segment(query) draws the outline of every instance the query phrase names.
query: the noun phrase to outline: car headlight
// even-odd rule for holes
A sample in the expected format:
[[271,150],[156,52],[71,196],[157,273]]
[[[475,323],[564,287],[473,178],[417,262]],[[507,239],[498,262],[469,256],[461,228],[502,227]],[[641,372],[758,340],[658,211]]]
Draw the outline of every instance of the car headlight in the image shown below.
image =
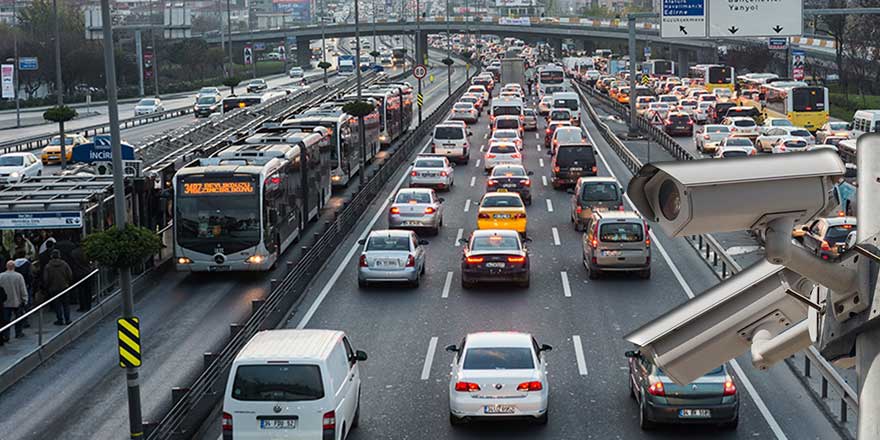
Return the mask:
[[182,265],[191,264],[192,262],[193,261],[189,258],[185,257],[180,257],[177,259],[177,263]]
[[254,255],[247,258],[246,263],[251,264],[260,264],[265,261],[265,257],[260,255]]
[[18,172],[14,172],[10,174],[10,177],[14,178],[18,178],[22,175]]

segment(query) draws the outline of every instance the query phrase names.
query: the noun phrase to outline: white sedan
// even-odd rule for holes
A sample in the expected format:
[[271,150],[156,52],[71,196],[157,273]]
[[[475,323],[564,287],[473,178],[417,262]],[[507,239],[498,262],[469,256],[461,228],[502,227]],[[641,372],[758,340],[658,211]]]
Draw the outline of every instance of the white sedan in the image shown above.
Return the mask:
[[515,144],[519,150],[523,145],[519,130],[515,129],[498,129],[493,132],[491,137],[489,140],[490,144],[494,142],[510,142]]
[[449,387],[450,423],[454,425],[476,418],[531,418],[541,424],[546,424],[548,417],[549,387],[547,379],[545,353],[553,348],[547,345],[539,345],[531,334],[517,332],[482,332],[468,334],[463,340],[461,346],[449,345],[446,350],[455,353]]
[[134,115],[136,116],[164,112],[165,110],[164,106],[160,98],[144,98],[139,101],[136,105],[134,109]]
[[454,174],[453,166],[445,156],[441,155],[436,155],[422,154],[417,157],[413,165],[410,178],[410,187],[431,187],[441,189],[450,189],[454,183]]
[[3,154],[0,158],[0,182],[7,183],[15,183],[19,182],[26,177],[42,176],[43,164],[33,153],[24,152]]
[[512,142],[492,142],[488,147],[484,147],[483,163],[484,169],[488,174],[495,166],[502,165],[522,165],[522,154],[516,144]]

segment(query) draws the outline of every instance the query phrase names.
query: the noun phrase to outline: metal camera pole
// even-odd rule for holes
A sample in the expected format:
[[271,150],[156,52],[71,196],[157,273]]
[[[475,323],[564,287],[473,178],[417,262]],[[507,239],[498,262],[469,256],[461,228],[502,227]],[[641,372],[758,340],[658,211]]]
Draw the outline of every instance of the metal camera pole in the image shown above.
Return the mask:
[[[123,168],[117,100],[116,75],[113,45],[112,19],[110,13],[109,0],[101,0],[101,11],[103,27],[103,44],[108,111],[111,139],[113,173],[114,219],[117,228],[124,229],[127,223],[125,203],[125,190],[123,178]],[[130,432],[130,439],[143,439],[143,430],[140,395],[138,367],[127,367],[126,372]],[[119,269],[122,303],[122,314],[124,318],[134,318],[134,311],[131,277],[131,272],[129,268]]]

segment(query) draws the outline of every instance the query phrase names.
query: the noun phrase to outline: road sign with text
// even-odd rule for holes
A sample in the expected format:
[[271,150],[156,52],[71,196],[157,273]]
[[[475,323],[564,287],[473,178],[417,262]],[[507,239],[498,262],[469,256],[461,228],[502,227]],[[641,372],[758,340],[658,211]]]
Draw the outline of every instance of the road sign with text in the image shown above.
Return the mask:
[[803,0],[774,0],[772,1],[745,1],[741,2],[725,1],[715,1],[709,11],[708,19],[709,25],[709,37],[767,37],[800,36],[803,32]]
[[788,37],[775,37],[768,39],[768,49],[773,50],[784,50],[788,48]]
[[663,0],[661,12],[661,38],[706,38],[706,33],[707,5],[708,0]]
[[19,70],[26,71],[33,71],[38,70],[39,63],[38,62],[38,58],[34,57],[19,57]]

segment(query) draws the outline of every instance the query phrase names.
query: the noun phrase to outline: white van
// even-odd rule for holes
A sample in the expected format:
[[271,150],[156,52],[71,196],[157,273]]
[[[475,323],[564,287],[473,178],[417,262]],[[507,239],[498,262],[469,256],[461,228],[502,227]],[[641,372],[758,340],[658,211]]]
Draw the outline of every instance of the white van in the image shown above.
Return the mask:
[[449,160],[461,163],[468,163],[469,159],[469,142],[468,137],[471,133],[467,127],[462,123],[456,123],[452,121],[446,121],[435,126],[431,143],[431,153],[446,156]]
[[572,125],[580,125],[580,119],[579,98],[577,94],[573,92],[560,92],[552,94],[552,108],[565,108],[570,110],[572,115]]
[[522,99],[507,97],[500,97],[493,100],[491,106],[489,126],[490,130],[494,123],[495,118],[499,116],[515,116],[519,117],[521,121],[524,121],[524,111],[525,107]]
[[367,360],[366,352],[354,350],[346,335],[342,331],[326,330],[266,330],[258,333],[243,347],[234,360],[227,382],[222,412],[222,432],[224,440],[277,439],[323,439],[342,440],[358,424],[361,381],[357,362]]
[[876,133],[880,132],[880,110],[858,110],[854,113],[852,125],[853,138],[857,138],[864,133]]

